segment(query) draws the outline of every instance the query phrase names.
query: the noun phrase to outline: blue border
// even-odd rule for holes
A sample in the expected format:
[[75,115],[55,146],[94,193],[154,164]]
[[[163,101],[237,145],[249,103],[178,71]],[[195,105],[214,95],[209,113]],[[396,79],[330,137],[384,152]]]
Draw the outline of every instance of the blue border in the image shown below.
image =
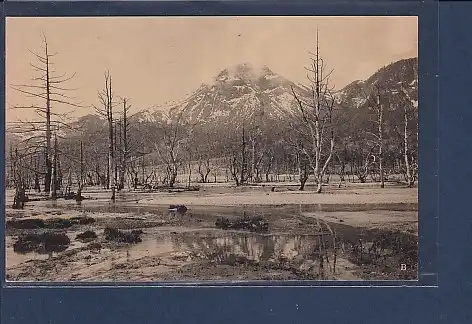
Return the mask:
[[438,264],[441,274],[439,282],[441,293],[444,298],[442,308],[442,318],[445,323],[472,323],[472,213],[470,209],[472,174],[471,170],[472,160],[471,150],[472,146],[472,112],[470,99],[470,88],[472,84],[472,39],[470,31],[472,30],[472,2],[445,2],[440,4],[440,101],[439,130],[440,158],[439,162],[440,170],[440,196],[439,203],[441,218],[439,229],[439,245]]
[[[268,285],[287,286],[309,285],[314,286],[352,285],[387,286],[403,285],[414,286],[433,286],[437,284],[436,252],[437,248],[437,164],[437,121],[437,13],[435,4],[408,3],[382,4],[364,3],[324,3],[311,4],[304,2],[282,3],[272,3],[269,7],[266,2],[164,2],[140,2],[136,3],[122,2],[107,3],[103,2],[71,3],[58,2],[52,3],[45,2],[27,3],[10,3],[5,4],[6,16],[97,16],[118,15],[122,16],[183,15],[347,15],[419,15],[419,21],[419,87],[419,100],[421,107],[425,107],[420,114],[420,159],[419,222],[420,253],[419,264],[419,281],[322,282],[318,281],[264,282],[248,282],[236,284],[242,286],[264,286]],[[95,286],[99,284],[82,282],[62,284],[53,283],[52,286]],[[141,286],[170,285],[182,286],[182,283],[162,282],[164,283],[146,283]],[[196,286],[223,286],[228,284],[202,282],[192,284]],[[35,284],[8,283],[8,286],[30,286]],[[113,286],[118,285],[113,283],[103,283],[99,286]],[[131,286],[135,283],[120,283],[121,286]]]
[[184,15],[195,16],[219,15],[226,16],[251,15],[343,15],[414,15],[436,5],[431,1],[399,1],[395,2],[359,1],[263,1],[162,1],[155,2],[149,1],[107,1],[37,2],[5,2],[6,16],[32,16],[36,17],[45,16],[112,16],[116,15],[123,16],[180,16]]
[[[122,16],[181,15],[340,15],[348,13],[352,15],[419,15],[419,37],[421,41],[419,45],[419,101],[425,112],[420,114],[420,180],[419,199],[420,275],[418,281],[379,281],[341,282],[299,281],[245,282],[231,285],[235,286],[265,286],[269,285],[282,286],[407,286],[433,286],[437,284],[436,252],[437,248],[437,114],[437,40],[437,15],[426,12],[435,8],[435,4],[405,3],[387,4],[359,3],[354,6],[350,3],[331,3],[309,4],[305,2],[283,3],[273,3],[269,6],[263,2],[219,2],[215,3],[201,2],[184,3],[180,2],[140,2],[136,3],[122,2],[109,3],[105,2],[69,3],[59,2],[13,3],[5,3],[5,15],[13,17],[25,16],[97,16],[118,15]],[[139,286],[190,286],[226,286],[228,283],[202,282],[190,284],[184,283],[162,282],[160,283],[144,283]],[[52,283],[47,286],[134,286],[136,283]],[[40,286],[35,283],[5,283],[3,272],[2,283],[6,286]]]
[[[2,288],[2,323],[41,323],[128,322],[136,320],[135,316],[144,316],[139,322],[165,322],[179,323],[178,318],[184,323],[231,322],[337,322],[342,315],[342,323],[397,323],[401,321],[408,323],[470,323],[472,317],[467,317],[470,306],[464,296],[472,284],[463,278],[472,268],[470,254],[466,260],[466,253],[471,252],[470,237],[470,219],[460,215],[467,212],[465,204],[470,198],[467,194],[472,181],[470,172],[457,172],[458,168],[451,168],[457,173],[441,177],[442,196],[438,193],[438,155],[441,154],[441,166],[450,164],[451,157],[455,157],[459,168],[471,168],[466,149],[472,146],[469,126],[463,122],[472,120],[472,111],[464,112],[470,105],[467,95],[471,84],[470,50],[462,53],[462,68],[451,69],[455,59],[453,52],[458,45],[472,45],[465,37],[465,31],[440,47],[451,57],[443,71],[441,98],[449,109],[442,112],[439,121],[437,92],[438,74],[438,4],[432,2],[372,3],[302,3],[242,2],[224,3],[220,2],[114,3],[97,2],[75,3],[9,3],[3,4],[7,16],[35,16],[168,15],[419,15],[420,106],[429,112],[420,115],[420,233],[420,254],[421,272],[433,274],[420,279],[422,284],[436,285],[438,269],[440,275],[439,288],[409,287],[386,288],[358,287],[354,288],[344,287],[283,288],[267,287],[219,289],[168,288],[121,288],[118,292],[111,288],[97,289],[90,287],[59,289],[35,289],[6,287]],[[470,11],[454,10],[454,4],[446,4],[441,15],[450,25],[443,28],[440,34],[455,33],[453,21],[471,25]],[[452,218],[454,222],[441,221],[441,245],[438,264],[438,199],[442,214]],[[441,149],[438,153],[438,120],[441,126]],[[0,94],[4,95],[4,72],[1,74]],[[460,242],[458,237],[468,237],[469,243]],[[2,29],[2,50],[4,50],[4,27]],[[449,91],[455,94],[453,99],[449,96],[444,99]],[[0,147],[4,155],[4,142]],[[4,71],[4,55],[1,62]],[[5,251],[2,246],[2,262]],[[370,286],[374,282],[362,282]],[[2,230],[5,221],[1,218]],[[4,176],[0,173],[1,184]]]
[[[419,223],[419,281],[427,285],[438,282],[438,268],[437,264],[439,207],[439,158],[438,154],[439,142],[438,120],[439,112],[439,87],[438,32],[438,14],[432,14],[419,15],[418,26],[419,35],[418,58],[419,86],[418,90],[419,102],[419,186],[418,191],[419,203],[418,207]],[[434,8],[436,4],[430,7]]]

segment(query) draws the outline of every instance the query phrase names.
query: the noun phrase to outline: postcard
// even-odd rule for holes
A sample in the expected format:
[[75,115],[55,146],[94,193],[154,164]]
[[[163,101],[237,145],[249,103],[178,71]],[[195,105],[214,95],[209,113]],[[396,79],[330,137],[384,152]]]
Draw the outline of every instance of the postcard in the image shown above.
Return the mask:
[[162,17],[118,17],[6,18],[6,104],[5,185],[6,281],[13,282],[164,282],[330,280],[418,280],[418,81],[418,17],[384,16],[289,16]]

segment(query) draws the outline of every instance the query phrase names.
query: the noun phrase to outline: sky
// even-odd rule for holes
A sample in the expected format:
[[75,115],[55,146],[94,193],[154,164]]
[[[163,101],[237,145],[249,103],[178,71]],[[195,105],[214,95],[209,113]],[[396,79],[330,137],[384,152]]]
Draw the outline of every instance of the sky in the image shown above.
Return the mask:
[[[12,89],[14,84],[35,84],[30,80],[37,75],[29,63],[39,64],[31,51],[42,53],[43,33],[47,38],[50,51],[58,54],[53,57],[54,68],[58,73],[77,74],[74,78],[62,86],[78,89],[67,94],[86,107],[75,110],[72,117],[93,113],[92,105],[98,105],[97,90],[104,87],[104,72],[109,69],[112,77],[115,95],[129,98],[134,111],[167,104],[175,100],[180,100],[195,90],[203,83],[210,83],[221,70],[245,62],[258,67],[265,65],[278,74],[296,82],[306,83],[306,71],[304,67],[310,63],[310,53],[316,49],[316,29],[319,29],[320,52],[329,68],[334,70],[330,79],[337,90],[353,81],[366,79],[381,67],[398,60],[418,56],[417,17],[382,17],[150,17],[16,18],[8,17],[6,23],[6,117],[7,121],[34,119],[34,113],[30,110],[7,109],[15,105],[32,105],[32,99]],[[62,111],[66,109],[63,105],[55,104],[54,109]]]

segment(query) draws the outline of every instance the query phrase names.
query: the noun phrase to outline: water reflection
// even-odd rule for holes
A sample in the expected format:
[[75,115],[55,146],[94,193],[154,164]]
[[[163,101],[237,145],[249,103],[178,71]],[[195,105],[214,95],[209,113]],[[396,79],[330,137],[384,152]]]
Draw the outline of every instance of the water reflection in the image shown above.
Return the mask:
[[186,251],[200,254],[210,259],[213,258],[218,259],[212,261],[222,261],[232,256],[241,256],[248,260],[259,262],[262,261],[277,260],[283,257],[285,260],[302,259],[307,260],[312,259],[316,259],[316,250],[318,247],[319,237],[314,235],[264,235],[249,233],[245,233],[223,236],[202,236],[197,233],[187,233],[183,235],[172,235],[146,240],[129,248],[129,255],[133,258],[137,258],[147,256],[159,255],[165,253]]

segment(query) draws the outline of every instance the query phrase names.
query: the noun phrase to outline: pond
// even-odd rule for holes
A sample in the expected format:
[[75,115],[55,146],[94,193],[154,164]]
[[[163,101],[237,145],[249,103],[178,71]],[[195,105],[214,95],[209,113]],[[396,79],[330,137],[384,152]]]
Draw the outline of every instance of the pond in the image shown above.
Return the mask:
[[[129,195],[113,203],[99,200],[86,200],[79,203],[72,200],[44,201],[34,202],[40,215],[56,210],[63,211],[58,217],[67,217],[67,210],[79,211],[100,220],[96,224],[74,227],[78,231],[92,229],[98,233],[98,242],[105,242],[102,229],[110,224],[124,230],[143,228],[142,243],[112,247],[109,256],[99,254],[95,260],[109,270],[108,264],[121,261],[131,265],[134,261],[163,257],[177,260],[183,264],[205,263],[228,266],[274,264],[288,263],[294,269],[306,264],[317,267],[343,260],[360,267],[369,267],[369,278],[371,272],[386,274],[380,279],[400,277],[397,271],[402,263],[409,263],[412,271],[403,277],[416,279],[418,236],[382,228],[373,229],[366,226],[352,226],[348,221],[363,219],[381,224],[384,219],[394,222],[415,222],[417,210],[416,204],[293,204],[270,206],[190,206],[185,216],[169,217],[169,205],[148,205],[136,202],[136,197]],[[269,230],[264,234],[230,230],[222,230],[215,227],[216,218],[222,217],[260,216],[268,220]],[[46,259],[52,254],[31,253],[21,254],[13,252],[12,237],[7,245],[7,269],[31,260]],[[75,238],[76,233],[69,233],[71,244],[65,251],[81,247]],[[150,266],[148,272],[158,271]],[[64,254],[53,252],[52,256]],[[124,217],[116,214],[129,214]]]

